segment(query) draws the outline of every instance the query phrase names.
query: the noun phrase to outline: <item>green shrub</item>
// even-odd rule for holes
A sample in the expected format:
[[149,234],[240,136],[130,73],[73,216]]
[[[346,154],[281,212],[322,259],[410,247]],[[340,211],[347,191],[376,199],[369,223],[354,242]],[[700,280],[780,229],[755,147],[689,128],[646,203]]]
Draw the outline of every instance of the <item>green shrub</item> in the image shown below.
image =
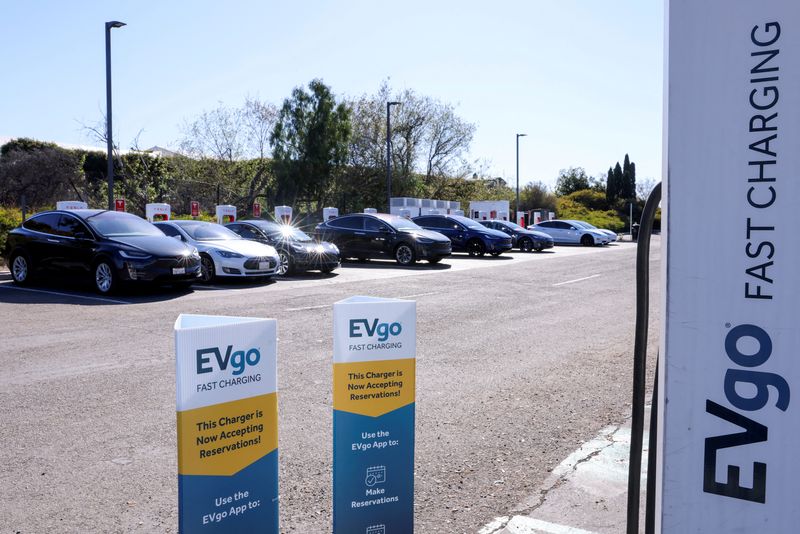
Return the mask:
[[585,221],[599,228],[604,228],[619,233],[624,232],[627,228],[627,223],[625,219],[621,218],[617,212],[613,210],[590,210],[584,205],[576,202],[568,197],[563,197],[558,199],[557,204],[558,219],[572,219]]
[[597,191],[589,189],[576,191],[566,196],[566,198],[584,206],[590,210],[598,210],[605,211],[609,209],[609,205],[604,192]]
[[187,214],[172,214],[172,220],[190,220],[195,219],[200,221],[211,222],[217,222],[215,215],[201,211],[199,217],[193,217]]
[[6,207],[0,206],[0,263],[4,259],[1,257],[5,254],[6,240],[8,232],[22,223],[22,214],[20,209],[13,207]]

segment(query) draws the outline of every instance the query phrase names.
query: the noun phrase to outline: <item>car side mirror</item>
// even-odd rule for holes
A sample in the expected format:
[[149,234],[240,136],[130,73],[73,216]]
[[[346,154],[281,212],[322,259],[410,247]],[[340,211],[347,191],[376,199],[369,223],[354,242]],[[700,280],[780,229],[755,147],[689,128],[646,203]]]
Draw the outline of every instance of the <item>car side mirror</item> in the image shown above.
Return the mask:
[[390,229],[384,226],[382,226],[379,231],[383,233],[390,233]]
[[87,232],[83,231],[78,231],[74,233],[74,238],[79,239],[86,240],[91,239],[91,237]]
[[576,230],[576,228],[571,226],[570,229],[571,230]]
[[173,236],[169,236],[178,241],[183,241],[183,237],[179,235],[175,235]]

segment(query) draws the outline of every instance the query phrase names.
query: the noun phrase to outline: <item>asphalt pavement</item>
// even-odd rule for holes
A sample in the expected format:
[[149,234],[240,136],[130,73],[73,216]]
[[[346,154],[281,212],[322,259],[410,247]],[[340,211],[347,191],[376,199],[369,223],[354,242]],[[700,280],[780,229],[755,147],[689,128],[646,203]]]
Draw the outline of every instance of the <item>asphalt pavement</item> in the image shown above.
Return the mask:
[[[331,275],[311,273],[263,285],[220,283],[187,292],[138,290],[105,299],[78,285],[42,284],[24,289],[13,286],[6,275],[0,275],[0,366],[0,415],[5,423],[0,438],[1,525],[10,532],[176,532],[177,500],[173,323],[180,312],[278,318],[280,501],[282,532],[329,532],[331,527],[331,385],[332,303],[357,294],[417,300],[418,325],[415,499],[416,532],[481,532],[502,517],[494,531],[512,528],[524,516],[558,526],[577,525],[566,511],[538,516],[525,504],[542,492],[564,461],[610,428],[621,427],[629,415],[634,306],[634,244],[619,243],[601,248],[562,247],[540,254],[515,252],[496,258],[472,258],[459,254],[434,267],[423,263],[407,270],[385,261],[346,264]],[[651,313],[656,324],[659,300],[653,295]],[[658,281],[659,261],[655,255],[651,276]]]

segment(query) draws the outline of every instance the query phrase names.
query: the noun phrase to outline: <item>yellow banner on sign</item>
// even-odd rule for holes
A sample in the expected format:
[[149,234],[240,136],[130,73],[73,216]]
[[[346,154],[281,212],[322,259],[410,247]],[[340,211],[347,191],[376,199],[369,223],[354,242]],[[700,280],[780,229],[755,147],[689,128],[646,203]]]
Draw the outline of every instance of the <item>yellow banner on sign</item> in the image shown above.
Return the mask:
[[340,411],[375,417],[385,414],[414,402],[415,398],[415,358],[408,359],[335,363],[333,371],[333,408]]
[[182,475],[232,475],[276,449],[278,445],[277,426],[277,392],[264,395],[183,411],[177,413],[178,439],[178,472]]

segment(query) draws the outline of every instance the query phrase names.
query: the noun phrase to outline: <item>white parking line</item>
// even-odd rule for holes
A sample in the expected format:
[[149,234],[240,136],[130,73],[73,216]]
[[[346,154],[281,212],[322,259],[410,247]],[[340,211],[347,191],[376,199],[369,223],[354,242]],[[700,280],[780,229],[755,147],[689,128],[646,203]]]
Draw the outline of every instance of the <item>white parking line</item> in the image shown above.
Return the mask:
[[90,297],[77,294],[72,294],[50,291],[27,288],[23,288],[6,284],[1,284],[0,288],[11,289],[31,292],[48,294],[67,297],[71,297],[89,300],[93,300],[117,304],[130,304],[130,302],[104,298],[100,297]]
[[283,310],[287,312],[296,311],[310,310],[317,309],[321,309],[330,307],[331,305],[326,304],[326,305],[309,306],[305,307],[293,308]]
[[541,520],[523,516],[514,516],[510,521],[506,522],[502,518],[498,521],[494,522],[480,530],[478,534],[495,534],[502,531],[492,529],[492,527],[503,527],[502,532],[511,534],[538,534],[542,533],[555,534],[596,534],[591,531],[581,529],[553,523]]
[[420,293],[416,294],[408,295],[396,297],[394,298],[403,299],[415,298],[418,297],[432,295],[440,293],[436,291],[433,292]]
[[579,282],[595,278],[600,276],[600,274],[596,274],[594,275],[593,275],[581,278],[553,284],[553,287]]

